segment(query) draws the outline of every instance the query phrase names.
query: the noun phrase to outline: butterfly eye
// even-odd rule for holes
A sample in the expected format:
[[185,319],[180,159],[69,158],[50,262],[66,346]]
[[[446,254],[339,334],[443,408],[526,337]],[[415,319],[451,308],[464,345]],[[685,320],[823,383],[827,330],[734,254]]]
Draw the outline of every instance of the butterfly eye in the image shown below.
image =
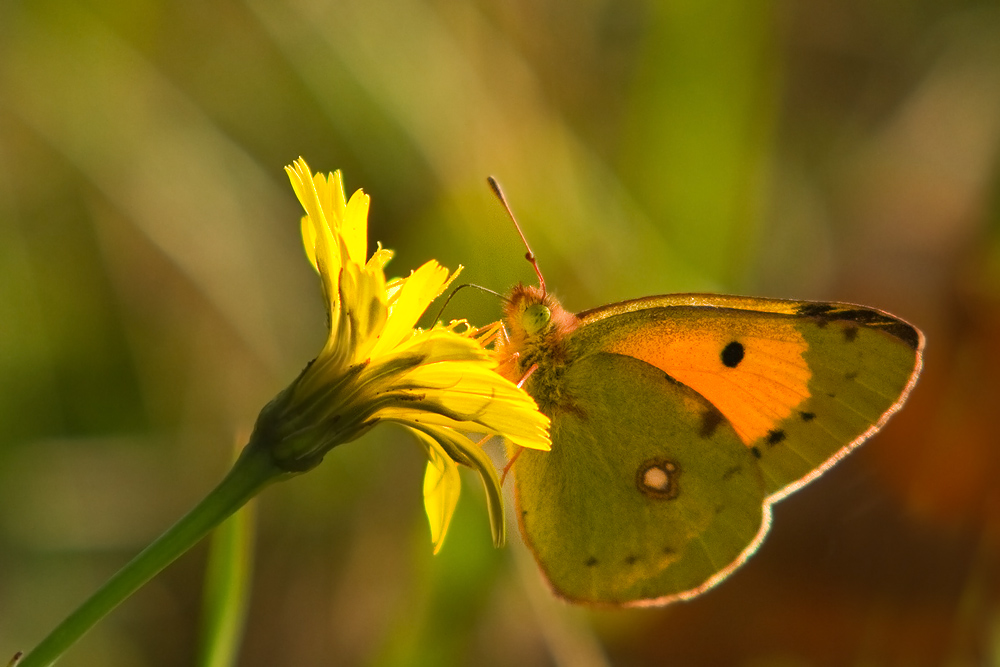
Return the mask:
[[535,303],[525,308],[523,316],[523,324],[526,332],[530,335],[535,335],[543,331],[549,324],[551,320],[551,310],[543,304],[539,303]]

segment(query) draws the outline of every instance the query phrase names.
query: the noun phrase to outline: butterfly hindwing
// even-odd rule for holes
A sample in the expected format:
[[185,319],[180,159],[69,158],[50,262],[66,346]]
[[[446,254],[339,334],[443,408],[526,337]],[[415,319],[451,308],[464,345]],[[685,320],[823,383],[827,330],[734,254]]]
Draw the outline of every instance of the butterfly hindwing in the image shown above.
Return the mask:
[[730,426],[704,398],[647,363],[622,355],[602,353],[585,357],[565,370],[565,405],[553,415],[551,452],[523,451],[517,463],[518,507],[522,529],[555,590],[567,599],[614,603],[661,599],[696,589],[740,561],[760,536],[765,522],[764,481],[754,458]]

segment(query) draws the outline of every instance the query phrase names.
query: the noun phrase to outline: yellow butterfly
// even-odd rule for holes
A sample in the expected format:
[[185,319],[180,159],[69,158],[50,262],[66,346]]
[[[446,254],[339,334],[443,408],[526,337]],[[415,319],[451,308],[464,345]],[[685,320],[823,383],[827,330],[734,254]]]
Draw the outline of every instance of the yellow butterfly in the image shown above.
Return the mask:
[[[522,535],[555,593],[571,601],[635,606],[661,604],[698,595],[728,576],[758,548],[769,527],[772,504],[813,480],[882,427],[904,403],[920,372],[924,338],[917,328],[886,312],[857,305],[701,294],[655,296],[609,305],[573,315],[548,293],[533,254],[524,241],[539,278],[539,287],[517,285],[505,300],[502,334],[497,344],[506,376],[521,383],[551,420],[551,452],[522,451],[514,467],[518,516]],[[491,179],[495,193],[510,212],[499,186]]]

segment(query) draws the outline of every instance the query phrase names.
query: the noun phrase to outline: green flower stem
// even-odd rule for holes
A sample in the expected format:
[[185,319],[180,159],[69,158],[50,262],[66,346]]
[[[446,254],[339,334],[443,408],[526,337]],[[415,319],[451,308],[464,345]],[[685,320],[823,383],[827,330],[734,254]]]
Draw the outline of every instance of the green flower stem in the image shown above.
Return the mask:
[[119,571],[57,627],[33,650],[18,663],[18,667],[46,667],[53,664],[72,645],[105,616],[174,560],[187,551],[270,483],[291,475],[276,465],[267,446],[252,439],[221,483],[193,509]]

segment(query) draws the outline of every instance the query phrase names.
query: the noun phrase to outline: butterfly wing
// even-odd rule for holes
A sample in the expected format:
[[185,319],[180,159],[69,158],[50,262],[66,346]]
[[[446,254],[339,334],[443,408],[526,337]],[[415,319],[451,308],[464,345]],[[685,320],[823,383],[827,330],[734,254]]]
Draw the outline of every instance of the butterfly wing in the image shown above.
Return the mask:
[[923,336],[915,327],[885,312],[850,304],[806,302],[711,295],[670,295],[621,303],[581,314],[581,346],[621,353],[646,361],[694,389],[718,407],[761,463],[769,496],[783,497],[822,473],[877,430],[901,407],[916,380],[922,365]]
[[764,482],[755,459],[731,427],[704,398],[645,362],[619,354],[597,353],[574,363],[564,375],[567,394],[574,396],[574,408],[552,416],[552,450],[542,455],[524,449],[515,465],[521,530],[555,591],[569,600],[621,604],[661,598],[697,589],[737,564],[762,533],[766,515]]
[[[559,372],[566,399],[552,411],[552,453],[525,452],[515,467],[523,533],[556,591],[571,599],[631,604],[658,603],[699,593],[728,574],[753,551],[766,531],[770,504],[816,477],[874,432],[900,407],[920,370],[923,336],[914,327],[881,311],[849,305],[698,295],[671,295],[623,303],[580,314],[580,324],[570,340],[570,362]],[[636,485],[637,466],[652,460],[677,462],[676,496],[651,502]],[[617,559],[616,568],[601,570],[595,544],[604,549],[604,562]]]

